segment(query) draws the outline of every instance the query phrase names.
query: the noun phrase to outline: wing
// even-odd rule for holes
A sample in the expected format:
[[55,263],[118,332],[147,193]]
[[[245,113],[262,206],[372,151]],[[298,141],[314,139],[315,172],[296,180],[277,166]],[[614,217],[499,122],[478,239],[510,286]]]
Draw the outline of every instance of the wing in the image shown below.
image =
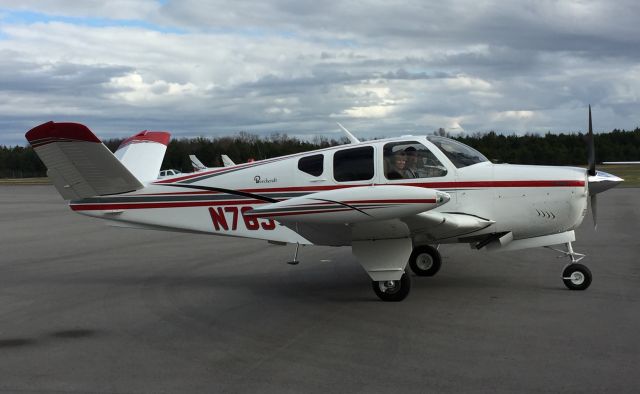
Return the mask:
[[257,207],[244,215],[275,219],[283,223],[298,223],[324,225],[349,225],[387,220],[410,216],[427,211],[446,203],[450,200],[449,194],[432,189],[407,186],[365,186],[328,190]]
[[328,190],[261,206],[245,213],[244,215],[273,218],[315,244],[338,246],[351,245],[353,252],[363,267],[374,281],[398,280],[402,275],[412,249],[413,240],[419,236],[432,240],[452,237],[473,232],[491,225],[493,221],[469,215],[434,212],[433,209],[447,203],[450,198],[448,194],[434,189],[409,186],[368,186]]
[[272,218],[295,231],[314,244],[325,245],[351,245],[353,240],[372,239],[385,239],[409,236],[407,225],[398,219],[430,210],[449,201],[449,195],[435,190],[409,186],[362,186],[323,191],[274,203],[261,206],[245,213],[245,215]]
[[432,210],[450,201],[447,193],[432,189],[407,186],[377,186],[373,187],[355,187],[319,192],[262,206],[246,213],[253,216],[273,218],[297,232],[314,243],[324,245],[349,245],[353,240],[376,239],[386,239],[402,237],[423,237],[429,242],[467,235],[492,225],[494,221],[476,216],[460,213],[445,213]]

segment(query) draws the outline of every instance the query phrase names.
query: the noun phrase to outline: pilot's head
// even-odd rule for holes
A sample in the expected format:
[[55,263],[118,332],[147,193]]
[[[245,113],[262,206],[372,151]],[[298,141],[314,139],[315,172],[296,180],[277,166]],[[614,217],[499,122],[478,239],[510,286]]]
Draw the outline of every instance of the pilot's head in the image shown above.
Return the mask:
[[398,151],[394,152],[391,160],[394,167],[400,170],[404,170],[406,166],[407,158],[407,157],[404,151]]
[[417,155],[417,151],[415,147],[411,146],[409,146],[403,151],[406,155],[407,161],[407,165],[410,167],[415,167],[417,164],[418,159]]

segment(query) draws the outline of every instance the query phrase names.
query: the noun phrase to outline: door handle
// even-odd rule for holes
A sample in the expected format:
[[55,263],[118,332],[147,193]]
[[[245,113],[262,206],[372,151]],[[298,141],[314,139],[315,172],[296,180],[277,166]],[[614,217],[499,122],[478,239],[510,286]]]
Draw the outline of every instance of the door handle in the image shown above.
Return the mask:
[[317,179],[318,178],[314,179],[311,179],[308,181],[313,182],[323,182],[328,180],[325,178],[321,178]]

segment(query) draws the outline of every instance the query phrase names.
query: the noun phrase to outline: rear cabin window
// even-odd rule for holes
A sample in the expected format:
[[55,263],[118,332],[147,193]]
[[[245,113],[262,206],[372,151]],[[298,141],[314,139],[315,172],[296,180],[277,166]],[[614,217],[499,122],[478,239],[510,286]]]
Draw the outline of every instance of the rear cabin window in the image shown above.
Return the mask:
[[313,176],[318,176],[322,175],[323,171],[323,154],[314,155],[301,158],[298,162],[298,169],[304,172]]
[[337,151],[334,155],[333,161],[334,177],[336,181],[341,182],[369,180],[373,178],[374,174],[374,163],[373,161],[374,151],[373,147],[368,146],[364,147],[354,148]]

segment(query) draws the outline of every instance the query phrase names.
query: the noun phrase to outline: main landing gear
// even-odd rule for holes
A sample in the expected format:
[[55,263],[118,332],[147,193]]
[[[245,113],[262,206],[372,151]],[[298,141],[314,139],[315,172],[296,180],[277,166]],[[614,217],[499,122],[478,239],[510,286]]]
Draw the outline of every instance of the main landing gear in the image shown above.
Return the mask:
[[410,291],[411,285],[411,280],[409,275],[405,270],[400,280],[374,281],[372,282],[372,286],[375,293],[381,300],[385,301],[396,302],[401,301],[406,298]]
[[414,273],[419,276],[434,276],[439,270],[441,266],[441,256],[437,249],[429,245],[422,245],[414,248],[409,260],[409,265]]
[[[428,245],[422,245],[414,248],[409,258],[409,265],[414,274],[418,276],[434,276],[439,270],[441,266],[441,256],[437,249]],[[375,293],[381,300],[394,302],[401,301],[409,294],[411,286],[411,277],[405,268],[402,277],[398,280],[372,281],[372,287]]]
[[562,276],[563,281],[566,287],[571,290],[585,290],[590,286],[592,279],[591,271],[584,265],[577,263],[585,257],[585,255],[575,252],[574,252],[571,244],[570,242],[566,244],[566,251],[554,248],[549,248],[561,253],[570,258],[571,262],[563,269]]

